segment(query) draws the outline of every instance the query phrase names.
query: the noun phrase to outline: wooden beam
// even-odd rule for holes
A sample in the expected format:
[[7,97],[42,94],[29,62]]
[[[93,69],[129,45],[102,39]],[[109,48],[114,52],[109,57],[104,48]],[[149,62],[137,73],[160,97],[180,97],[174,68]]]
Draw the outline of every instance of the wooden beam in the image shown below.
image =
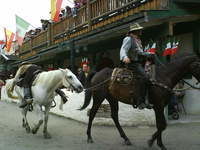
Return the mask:
[[200,1],[198,0],[174,0],[174,2],[185,3],[200,3]]

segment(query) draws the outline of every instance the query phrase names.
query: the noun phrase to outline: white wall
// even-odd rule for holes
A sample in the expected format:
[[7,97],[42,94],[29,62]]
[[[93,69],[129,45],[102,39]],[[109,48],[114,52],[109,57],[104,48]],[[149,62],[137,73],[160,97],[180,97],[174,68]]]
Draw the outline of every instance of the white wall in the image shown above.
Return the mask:
[[[186,108],[186,112],[189,114],[200,114],[200,91],[198,90],[191,89],[186,91],[186,94],[183,100],[185,108]],[[177,40],[178,38],[180,41],[180,45],[179,50],[177,54],[178,55],[180,55],[184,53],[193,52],[193,37],[192,33],[186,33],[188,34],[184,34],[177,36]],[[193,85],[197,82],[195,78],[191,78],[193,79],[187,80],[187,81]],[[186,84],[185,87],[188,87]]]

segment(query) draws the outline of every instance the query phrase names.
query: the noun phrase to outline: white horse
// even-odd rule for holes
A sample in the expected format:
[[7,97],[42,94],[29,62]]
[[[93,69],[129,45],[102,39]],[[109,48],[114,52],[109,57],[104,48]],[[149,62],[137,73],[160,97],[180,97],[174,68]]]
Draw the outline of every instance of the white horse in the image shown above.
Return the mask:
[[[48,117],[52,102],[55,96],[55,90],[63,86],[66,88],[73,90],[78,93],[82,92],[83,91],[83,87],[82,85],[75,75],[68,69],[59,69],[59,70],[44,72],[40,73],[36,78],[33,83],[31,90],[32,90],[33,100],[33,106],[39,111],[40,115],[38,123],[31,129],[28,122],[27,117],[26,119],[27,112],[29,108],[27,107],[26,107],[22,109],[23,121],[23,125],[22,125],[26,130],[28,134],[31,130],[33,134],[36,134],[39,128],[44,121],[44,128],[43,132],[44,134],[44,138],[51,138],[51,136],[48,132],[47,129]],[[13,98],[23,99],[23,88],[19,87],[20,86],[15,86],[14,91],[17,93],[17,97],[13,95],[13,92],[11,92],[10,88],[13,81],[11,78],[6,84],[6,89],[8,97]]]

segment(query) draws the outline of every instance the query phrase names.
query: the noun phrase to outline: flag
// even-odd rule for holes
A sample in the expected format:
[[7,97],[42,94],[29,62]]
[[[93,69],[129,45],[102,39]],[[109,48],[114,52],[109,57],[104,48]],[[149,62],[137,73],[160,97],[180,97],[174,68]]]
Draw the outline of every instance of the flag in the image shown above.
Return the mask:
[[6,43],[2,40],[0,40],[0,45],[2,45]]
[[31,23],[29,23],[20,17],[16,15],[16,39],[18,44],[21,45],[22,45],[24,37],[28,28],[29,28],[30,24]]
[[149,43],[146,47],[145,45],[144,52],[147,52],[149,49]]
[[174,55],[178,50],[178,48],[179,42],[175,43],[174,41],[172,47],[171,51],[171,55]]
[[62,2],[64,0],[51,0],[51,19],[56,22],[59,21],[59,16],[61,8]]
[[4,29],[6,42],[4,43],[6,44],[5,49],[6,52],[10,52],[10,51],[12,44],[15,34],[11,31],[5,28]]
[[156,43],[152,43],[154,44],[151,46],[152,47],[148,49],[147,52],[152,53],[150,54],[155,54],[156,52]]
[[163,53],[163,56],[171,55],[171,44],[172,43],[168,42],[165,49]]

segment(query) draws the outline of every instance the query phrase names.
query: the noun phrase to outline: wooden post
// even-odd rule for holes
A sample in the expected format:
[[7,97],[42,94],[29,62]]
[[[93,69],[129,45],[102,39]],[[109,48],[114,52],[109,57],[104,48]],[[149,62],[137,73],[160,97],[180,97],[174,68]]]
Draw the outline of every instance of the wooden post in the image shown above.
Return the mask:
[[74,40],[73,38],[71,45],[72,43],[70,53],[70,68],[72,72],[75,72],[75,47]]
[[31,37],[30,41],[29,45],[30,43],[30,50],[32,54],[33,46],[32,38]]
[[48,23],[47,34],[47,43],[48,41],[47,46],[50,46],[52,44],[53,38],[53,33],[52,35],[53,31],[52,33],[53,30],[52,29],[53,27],[51,22],[49,25]]
[[169,22],[168,25],[168,34],[171,36],[173,36],[173,22]]
[[91,29],[91,7],[90,0],[87,0],[87,14],[88,26],[89,32]]

